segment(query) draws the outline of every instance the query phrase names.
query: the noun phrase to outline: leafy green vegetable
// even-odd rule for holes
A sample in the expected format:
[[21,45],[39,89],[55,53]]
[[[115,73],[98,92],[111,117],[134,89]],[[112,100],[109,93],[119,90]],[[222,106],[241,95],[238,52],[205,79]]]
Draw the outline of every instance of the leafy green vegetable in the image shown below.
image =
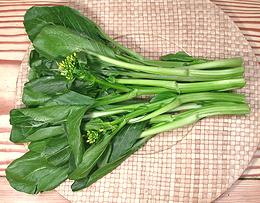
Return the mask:
[[72,186],[72,191],[76,191],[87,187],[110,172],[116,168],[125,160],[132,154],[135,152],[147,142],[147,138],[140,139],[140,136],[145,126],[145,122],[128,125],[121,129],[115,136],[112,141],[113,145],[112,147],[109,145],[103,156],[102,162],[94,172],[90,174],[88,174],[83,178],[75,181]]
[[68,81],[63,77],[60,77],[49,76],[45,77],[42,77],[38,79],[34,80],[31,81],[25,84],[23,93],[23,97],[22,99],[24,104],[28,106],[36,106],[41,105],[43,104],[54,96],[57,95],[62,94],[68,91],[70,85]]
[[49,163],[46,158],[43,157],[38,153],[30,151],[10,164],[6,170],[6,176],[12,187],[19,191],[20,191],[32,194],[38,193],[44,191],[52,190],[65,180],[67,179],[68,174],[68,167],[66,164],[60,167],[57,167]]
[[229,92],[229,90],[241,88],[245,85],[243,59],[237,58],[210,60],[191,56],[184,52],[171,53],[161,56],[159,60],[148,59],[125,47],[109,37],[100,27],[74,9],[65,6],[33,7],[26,12],[24,19],[25,29],[35,49],[31,51],[29,65],[30,65],[29,80],[24,87],[22,100],[26,107],[10,111],[10,122],[12,126],[10,140],[15,143],[22,143],[29,142],[29,152],[11,163],[6,170],[7,179],[16,190],[32,194],[51,190],[67,179],[74,180],[71,190],[76,191],[89,186],[116,168],[125,160],[139,149],[154,136],[159,133],[192,124],[205,117],[224,114],[239,115],[248,114],[250,110],[243,95]]
[[84,151],[83,139],[81,135],[80,128],[81,121],[83,116],[87,109],[87,108],[83,106],[84,107],[74,107],[74,109],[70,111],[69,116],[68,114],[67,119],[65,125],[65,129],[67,136],[68,142],[70,146],[73,153],[76,166],[77,166],[81,163]]

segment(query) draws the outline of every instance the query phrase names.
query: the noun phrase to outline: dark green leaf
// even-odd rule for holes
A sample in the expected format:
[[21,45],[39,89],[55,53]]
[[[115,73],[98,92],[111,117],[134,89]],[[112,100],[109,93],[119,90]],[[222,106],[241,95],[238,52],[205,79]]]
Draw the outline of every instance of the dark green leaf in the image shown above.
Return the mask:
[[167,61],[171,61],[186,62],[190,62],[194,60],[194,58],[186,53],[187,52],[182,51],[178,51],[180,52],[176,52],[175,54],[170,54],[164,55],[160,57],[160,60]]
[[86,37],[101,41],[106,43],[106,37],[100,29],[94,22],[80,14],[78,11],[66,6],[56,6],[54,7],[33,7],[29,9],[26,13],[24,21],[25,28],[27,33],[32,41],[34,40],[41,30],[41,29],[47,25],[60,25],[71,29]]
[[97,41],[103,43],[107,46],[114,49],[117,54],[125,55],[131,58],[134,58],[142,61],[143,57],[113,40],[106,34],[101,30],[101,28],[92,21],[86,17],[80,14],[77,10],[64,6],[55,6],[53,7],[33,7],[28,10],[25,15],[24,19],[24,23],[26,31],[31,41],[34,41],[35,38],[40,32],[44,27],[50,25],[63,26],[72,30],[83,37]]
[[68,168],[67,164],[61,167],[57,167],[51,164],[44,158],[38,153],[30,151],[10,164],[6,170],[6,175],[7,179],[12,187],[19,191],[28,193],[33,194],[54,189],[56,187],[65,180],[67,179]]
[[44,104],[45,106],[60,105],[75,105],[82,106],[80,105],[90,106],[94,104],[95,100],[92,98],[85,95],[83,95],[73,91],[69,91],[61,95],[56,96],[49,100]]
[[64,135],[60,135],[62,136],[58,136],[46,139],[39,141],[34,141],[30,143],[28,147],[31,151],[39,153],[43,157],[51,164],[56,166],[60,166],[64,164],[68,163],[70,156],[71,152],[70,147],[69,148],[67,137]]
[[68,91],[69,87],[69,84],[65,77],[56,77],[50,76],[48,77],[42,77],[38,79],[34,80],[31,81],[25,84],[23,92],[23,97],[22,99],[24,104],[28,106],[34,106],[41,105],[43,104],[54,96],[57,95],[62,94]]
[[77,191],[85,188],[89,186],[98,180],[112,171],[116,168],[131,155],[143,146],[149,139],[150,138],[146,137],[138,141],[133,145],[131,149],[127,150],[124,154],[117,159],[104,165],[105,166],[101,167],[96,170],[95,170],[83,178],[79,180],[76,180],[71,187],[73,191]]
[[45,157],[48,161],[50,163],[56,166],[60,166],[67,163],[69,160],[71,152],[71,150],[68,144],[68,141],[66,136],[62,135],[62,136],[55,137],[50,139],[46,139],[46,145],[44,149],[44,150],[41,151],[41,156]]
[[29,62],[30,66],[28,80],[29,78],[29,81],[40,78],[40,77],[51,76],[56,76],[60,75],[59,71],[58,70],[57,63],[58,62],[49,60],[39,54],[36,50],[32,50],[30,54]]
[[31,128],[32,127],[39,127],[48,124],[53,124],[66,120],[67,117],[70,112],[77,107],[73,106],[63,106],[59,105],[61,106],[51,106],[32,108],[27,108],[15,109],[10,112],[10,121],[11,125],[16,126],[27,127]]
[[70,179],[77,180],[85,177],[95,166],[98,160],[102,155],[106,149],[106,148],[113,137],[125,124],[124,122],[122,123],[121,123],[119,127],[113,131],[108,131],[102,135],[104,137],[94,144],[91,145],[85,152],[83,156],[82,162],[80,164],[70,175]]
[[55,59],[61,57],[65,57],[73,53],[82,51],[87,52],[94,52],[94,53],[111,57],[115,57],[113,50],[108,47],[102,43],[89,38],[85,38],[77,34],[71,30],[61,26],[57,26],[49,25],[44,27],[34,40],[33,44],[36,50],[42,55],[49,59]]
[[100,168],[107,164],[109,160],[112,150],[112,146],[113,145],[109,144],[106,149],[105,151],[97,162],[97,167]]
[[82,162],[79,165],[70,175],[69,178],[75,180],[81,179],[82,178],[86,176],[92,169],[96,164],[96,163],[103,153],[105,151],[106,147],[113,136],[113,134],[107,135],[105,134],[103,139],[102,139],[98,142],[90,146],[86,151],[83,156]]
[[83,141],[83,139],[81,135],[80,128],[81,121],[87,109],[85,106],[79,107],[81,106],[75,106],[74,109],[71,110],[67,118],[67,120],[65,124],[65,126],[68,142],[74,156],[75,164],[77,166],[81,163],[84,151],[85,151]]
[[117,159],[121,156],[125,154],[126,152],[127,151],[132,148],[132,146],[136,143],[139,138],[140,135],[143,131],[145,127],[146,123],[147,122],[142,122],[138,123],[127,125],[118,132],[114,137],[112,141],[112,152],[110,156],[109,162],[112,162]]
[[50,127],[41,128],[39,129],[35,132],[31,134],[26,134],[25,140],[20,140],[24,142],[36,141],[59,135],[64,134],[64,127],[62,126],[48,126]]

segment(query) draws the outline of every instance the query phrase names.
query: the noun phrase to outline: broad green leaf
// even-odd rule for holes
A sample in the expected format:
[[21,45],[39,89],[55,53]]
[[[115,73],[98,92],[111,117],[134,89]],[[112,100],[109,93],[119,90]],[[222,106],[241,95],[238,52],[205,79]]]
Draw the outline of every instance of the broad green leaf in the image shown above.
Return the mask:
[[79,165],[70,175],[69,178],[75,180],[77,180],[85,177],[95,166],[98,160],[102,155],[103,154],[114,135],[126,124],[123,122],[113,131],[108,131],[102,135],[104,137],[94,144],[91,145],[85,152],[83,156],[82,162]]
[[39,127],[48,124],[53,124],[66,120],[67,117],[70,112],[77,107],[73,106],[65,106],[59,105],[61,106],[51,106],[32,108],[27,108],[15,109],[10,112],[10,121],[11,125],[15,126],[28,127]]
[[92,169],[96,164],[96,163],[101,156],[104,152],[106,148],[113,136],[113,134],[107,135],[106,133],[103,138],[98,142],[90,146],[85,152],[83,156],[82,162],[79,165],[70,175],[69,178],[75,180],[81,179],[82,178],[86,176]]
[[74,157],[75,163],[76,167],[77,166],[81,163],[84,151],[85,151],[84,146],[83,139],[81,135],[80,128],[81,121],[87,109],[87,107],[83,106],[82,107],[78,106],[77,107],[73,107],[75,108],[71,110],[67,118],[67,120],[65,124],[65,128],[69,145],[70,146]]
[[94,99],[90,97],[73,91],[70,91],[63,94],[56,96],[49,100],[44,104],[45,106],[60,105],[72,105],[83,106],[81,105],[89,106],[93,105],[95,101]]
[[59,135],[64,134],[64,127],[60,125],[61,126],[52,126],[37,128],[29,128],[31,127],[26,128],[25,126],[19,127],[14,126],[11,132],[10,138],[12,141],[13,142],[17,143],[17,142],[21,143],[22,142],[27,142],[36,141]]
[[44,158],[38,153],[30,151],[21,157],[17,159],[10,164],[6,170],[6,175],[7,179],[12,187],[19,191],[31,194],[36,194],[40,192],[45,191],[52,190],[65,180],[67,179],[68,173],[68,167],[69,166],[65,165],[61,167],[57,167],[51,164]]
[[60,166],[69,162],[71,152],[66,135],[64,134],[59,136],[53,137],[39,141],[34,141],[30,143],[28,147],[31,151],[39,153],[43,157],[51,164],[56,166]]
[[57,62],[52,60],[49,60],[39,54],[36,50],[32,50],[30,53],[29,64],[30,66],[29,73],[28,77],[29,81],[37,79],[42,77],[49,76],[55,76],[60,75],[59,70],[58,72]]
[[127,48],[110,38],[107,34],[102,31],[100,27],[88,18],[82,15],[76,10],[69,7],[63,6],[55,6],[53,7],[33,7],[28,10],[25,15],[24,19],[24,23],[26,31],[29,36],[30,40],[33,42],[35,38],[40,32],[44,27],[50,25],[63,26],[72,30],[79,35],[83,37],[97,41],[104,44],[109,47],[114,49],[115,53],[123,55],[138,60],[143,60],[142,56]]
[[33,41],[34,48],[42,55],[49,59],[55,59],[61,57],[65,57],[75,52],[79,52],[83,51],[88,53],[90,52],[111,57],[115,57],[113,50],[108,47],[104,44],[98,41],[96,41],[90,38],[85,38],[77,34],[71,30],[67,28],[60,26],[49,25],[44,27]]
[[34,106],[41,105],[43,104],[54,96],[57,95],[62,94],[68,91],[69,87],[69,84],[65,77],[61,77],[48,76],[46,77],[42,77],[38,79],[34,80],[33,80],[25,84],[23,92],[23,97],[22,99],[24,104],[28,106]]
[[80,34],[90,38],[104,42],[108,41],[103,33],[98,26],[94,22],[82,15],[76,10],[69,7],[63,6],[56,6],[54,7],[31,7],[26,13],[24,19],[24,23],[27,33],[32,41],[34,40],[41,30],[41,29],[47,25],[58,25],[66,27],[71,29]]
[[61,135],[63,136],[54,137],[50,139],[46,139],[46,145],[44,149],[44,150],[41,151],[41,156],[45,157],[48,161],[50,163],[56,166],[61,166],[64,164],[68,163],[70,157],[71,151],[70,147],[69,147],[67,138],[65,135]]
[[112,140],[112,152],[110,156],[109,162],[112,162],[117,159],[121,156],[125,154],[126,152],[127,151],[132,148],[132,146],[136,143],[144,129],[146,125],[146,122],[141,122],[139,123],[138,123],[127,125],[123,128],[116,134]]
[[85,188],[89,186],[98,180],[114,170],[115,169],[120,165],[121,165],[123,161],[124,161],[130,156],[144,145],[149,139],[150,138],[146,137],[136,142],[130,149],[126,150],[124,154],[123,154],[113,161],[109,162],[101,167],[95,170],[81,179],[74,181],[74,182],[71,187],[73,191],[77,191]]

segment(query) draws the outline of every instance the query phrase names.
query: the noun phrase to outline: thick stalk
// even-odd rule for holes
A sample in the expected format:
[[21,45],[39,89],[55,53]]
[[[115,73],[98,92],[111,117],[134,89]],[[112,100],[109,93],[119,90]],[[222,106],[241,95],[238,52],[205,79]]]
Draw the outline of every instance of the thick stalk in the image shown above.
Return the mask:
[[[116,107],[101,111],[94,111],[86,115],[85,118],[92,118],[103,117],[118,114],[122,113],[127,112],[133,111],[137,109],[145,109],[146,114],[147,113],[147,109],[156,107],[157,108],[165,105],[169,103],[174,99],[172,98],[168,98],[170,99],[167,99],[152,103],[143,103],[133,104]],[[193,109],[201,107],[201,105],[199,104],[192,103],[190,104],[183,105],[174,109],[170,112],[182,111],[183,110]],[[132,120],[128,121],[131,122],[131,121]]]
[[247,104],[229,104],[223,105],[215,105],[204,107],[194,110],[190,110],[190,113],[184,112],[185,116],[181,114],[180,114],[176,116],[173,122],[168,122],[168,123],[156,126],[144,131],[141,135],[140,137],[143,138],[143,137],[152,136],[159,133],[171,130],[188,125],[192,124],[198,121],[203,118],[210,116],[227,114],[230,115],[248,114],[250,111],[250,109]]
[[122,95],[118,94],[110,96],[112,95],[110,95],[97,99],[94,105],[94,107],[102,106],[114,103],[116,103],[132,99],[138,96],[139,94],[137,89],[134,89],[134,90],[128,93],[126,93]]
[[243,59],[240,57],[236,57],[234,58],[226,59],[211,61],[199,64],[189,65],[191,66],[184,66],[180,68],[197,69],[209,69],[226,68],[239,67],[243,66]]
[[189,72],[187,69],[203,69],[222,68],[241,67],[242,65],[242,59],[240,58],[236,58],[220,60],[212,61],[194,65],[180,67],[178,68],[166,68],[155,66],[151,66],[135,64],[128,63],[123,61],[97,54],[93,52],[88,51],[88,53],[95,56],[101,60],[102,61],[121,68],[144,72],[149,73],[162,75],[161,74],[169,75],[182,76],[188,76]]
[[115,74],[118,74],[123,76],[127,76],[135,78],[141,78],[152,79],[165,80],[184,81],[188,82],[197,81],[208,81],[228,79],[237,78],[242,77],[244,72],[244,67],[239,67],[235,68],[231,68],[222,70],[189,70],[189,72],[188,76],[183,76],[165,75],[153,74],[137,72],[130,71],[132,72],[120,71],[115,71]]
[[[202,107],[202,105],[201,104],[192,103],[188,104],[185,104],[170,110],[170,111],[167,112],[172,112],[170,113],[186,110],[197,109]],[[167,119],[169,122],[169,118],[171,118],[171,119],[175,117],[174,115],[170,114],[162,114],[164,115],[159,115],[150,119],[150,123],[151,123],[165,122]],[[130,120],[129,119],[129,123],[133,123],[138,122],[146,116],[141,116],[139,117],[134,118]],[[163,120],[164,119],[166,120]]]
[[116,79],[116,83],[122,84],[137,85],[144,86],[148,86],[161,87],[169,89],[177,93],[186,93],[199,92],[208,91],[221,90],[221,91],[234,89],[241,88],[245,85],[245,81],[242,77],[238,79],[234,79],[222,80],[206,82],[183,83],[178,83],[174,81],[155,80],[137,79]]
[[120,95],[120,94],[113,95],[109,95],[104,97],[99,98],[94,105],[94,107],[107,105],[110,104],[116,103],[129,100],[134,98],[138,96],[146,95],[150,95],[157,94],[168,91],[170,90],[163,88],[156,88],[146,87],[136,88],[133,86],[132,90],[131,92]]
[[182,105],[182,104],[194,102],[204,101],[219,101],[228,102],[245,103],[245,97],[242,95],[230,93],[218,93],[208,92],[206,93],[194,93],[188,94],[178,95],[175,100],[159,109],[147,115],[140,119],[132,120],[132,122],[139,122],[151,119],[152,118],[167,112],[171,111],[176,108]]

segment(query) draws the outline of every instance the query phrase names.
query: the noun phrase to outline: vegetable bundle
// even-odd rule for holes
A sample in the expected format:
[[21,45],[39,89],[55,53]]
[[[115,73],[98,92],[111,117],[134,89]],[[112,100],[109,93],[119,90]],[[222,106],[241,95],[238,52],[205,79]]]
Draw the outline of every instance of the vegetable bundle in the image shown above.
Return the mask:
[[203,118],[210,116],[228,114],[232,115],[247,114],[250,110],[243,95],[234,93],[229,90],[241,88],[245,85],[243,62],[241,58],[235,58],[211,61],[203,58],[195,58],[183,52],[161,56],[159,60],[148,59],[116,42],[103,32],[100,27],[77,11],[65,6],[33,7],[27,11],[24,20],[25,28],[34,48],[30,54],[30,63],[29,81],[24,85],[23,96],[24,108],[11,110],[10,121],[12,125],[11,141],[15,143],[30,143],[28,152],[10,164],[6,171],[7,178],[12,187],[20,191],[28,193],[36,193],[51,190],[67,179],[75,180],[71,187],[74,192],[85,188],[112,171],[156,134],[192,124]]

